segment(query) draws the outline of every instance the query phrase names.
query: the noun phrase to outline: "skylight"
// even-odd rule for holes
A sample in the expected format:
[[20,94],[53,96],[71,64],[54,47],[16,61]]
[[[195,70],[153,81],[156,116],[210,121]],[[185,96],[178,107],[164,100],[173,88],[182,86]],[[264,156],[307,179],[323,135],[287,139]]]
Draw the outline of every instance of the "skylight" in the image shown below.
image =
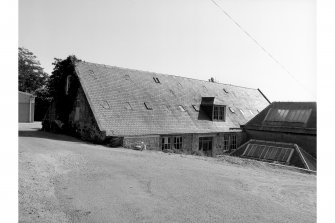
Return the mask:
[[126,102],[125,104],[125,108],[128,110],[132,110],[132,108],[129,102]]
[[229,107],[229,110],[233,113],[235,113],[235,110],[231,107]]
[[149,110],[153,110],[153,109],[149,102],[144,102],[144,104],[148,111]]
[[106,109],[110,109],[109,103],[105,100],[102,100],[100,103],[101,106]]
[[284,122],[293,122],[306,123],[308,120],[311,114],[312,110],[310,109],[270,109],[265,119],[265,121]]
[[193,107],[195,111],[199,112],[199,106],[197,105],[192,105],[192,107]]
[[157,77],[153,77],[153,78],[155,82],[156,83],[160,83],[160,81]]
[[178,106],[181,111],[185,112],[185,110],[183,106],[181,105]]

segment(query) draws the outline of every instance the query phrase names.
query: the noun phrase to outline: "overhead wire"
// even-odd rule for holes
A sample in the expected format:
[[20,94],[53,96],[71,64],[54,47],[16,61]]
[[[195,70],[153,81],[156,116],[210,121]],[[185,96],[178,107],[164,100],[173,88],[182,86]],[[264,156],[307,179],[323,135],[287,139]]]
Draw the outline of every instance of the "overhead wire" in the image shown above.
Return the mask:
[[278,60],[266,49],[246,30],[225,10],[214,0],[209,0],[218,7],[236,26],[248,37],[259,47],[260,47],[263,52],[267,55],[276,63],[289,75],[305,90],[309,92],[307,93],[311,93],[311,90],[306,88],[283,64]]

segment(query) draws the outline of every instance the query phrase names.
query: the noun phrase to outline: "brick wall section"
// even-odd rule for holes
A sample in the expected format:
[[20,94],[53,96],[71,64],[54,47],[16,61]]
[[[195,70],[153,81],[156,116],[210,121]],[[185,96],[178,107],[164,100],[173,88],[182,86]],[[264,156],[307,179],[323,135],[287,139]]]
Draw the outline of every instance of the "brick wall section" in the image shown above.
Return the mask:
[[316,140],[316,136],[314,135],[294,134],[290,133],[274,132],[262,131],[250,130],[246,130],[248,137],[248,139],[255,139],[268,141],[283,142],[290,143],[294,143],[296,144],[304,150],[315,158],[316,158],[316,147],[317,149]]
[[73,108],[69,115],[69,131],[75,135],[83,139],[84,140],[101,143],[105,140],[106,136],[104,131],[100,131],[92,112],[85,95],[81,87],[79,87],[77,95],[76,100],[73,106]]

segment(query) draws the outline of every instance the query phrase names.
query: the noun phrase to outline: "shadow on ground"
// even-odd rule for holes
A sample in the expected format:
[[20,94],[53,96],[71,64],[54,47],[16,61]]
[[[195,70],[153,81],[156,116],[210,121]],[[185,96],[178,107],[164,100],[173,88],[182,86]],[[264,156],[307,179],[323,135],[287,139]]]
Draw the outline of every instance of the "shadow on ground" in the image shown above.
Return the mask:
[[21,137],[30,137],[39,138],[56,140],[74,142],[78,142],[87,144],[87,142],[81,140],[74,137],[68,136],[68,135],[52,133],[43,131],[41,129],[37,128],[31,128],[31,130],[19,130],[18,132],[18,136]]

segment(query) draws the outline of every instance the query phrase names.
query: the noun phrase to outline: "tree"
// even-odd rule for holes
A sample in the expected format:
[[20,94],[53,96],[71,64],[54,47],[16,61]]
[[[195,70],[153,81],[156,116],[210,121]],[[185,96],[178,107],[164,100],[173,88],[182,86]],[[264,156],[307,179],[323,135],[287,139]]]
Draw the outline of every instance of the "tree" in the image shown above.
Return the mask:
[[19,71],[18,75],[19,85],[19,91],[27,92],[30,93],[34,94],[37,89],[42,88],[45,86],[48,80],[48,76],[44,71],[36,57],[32,52],[25,48],[21,47],[19,47]]

